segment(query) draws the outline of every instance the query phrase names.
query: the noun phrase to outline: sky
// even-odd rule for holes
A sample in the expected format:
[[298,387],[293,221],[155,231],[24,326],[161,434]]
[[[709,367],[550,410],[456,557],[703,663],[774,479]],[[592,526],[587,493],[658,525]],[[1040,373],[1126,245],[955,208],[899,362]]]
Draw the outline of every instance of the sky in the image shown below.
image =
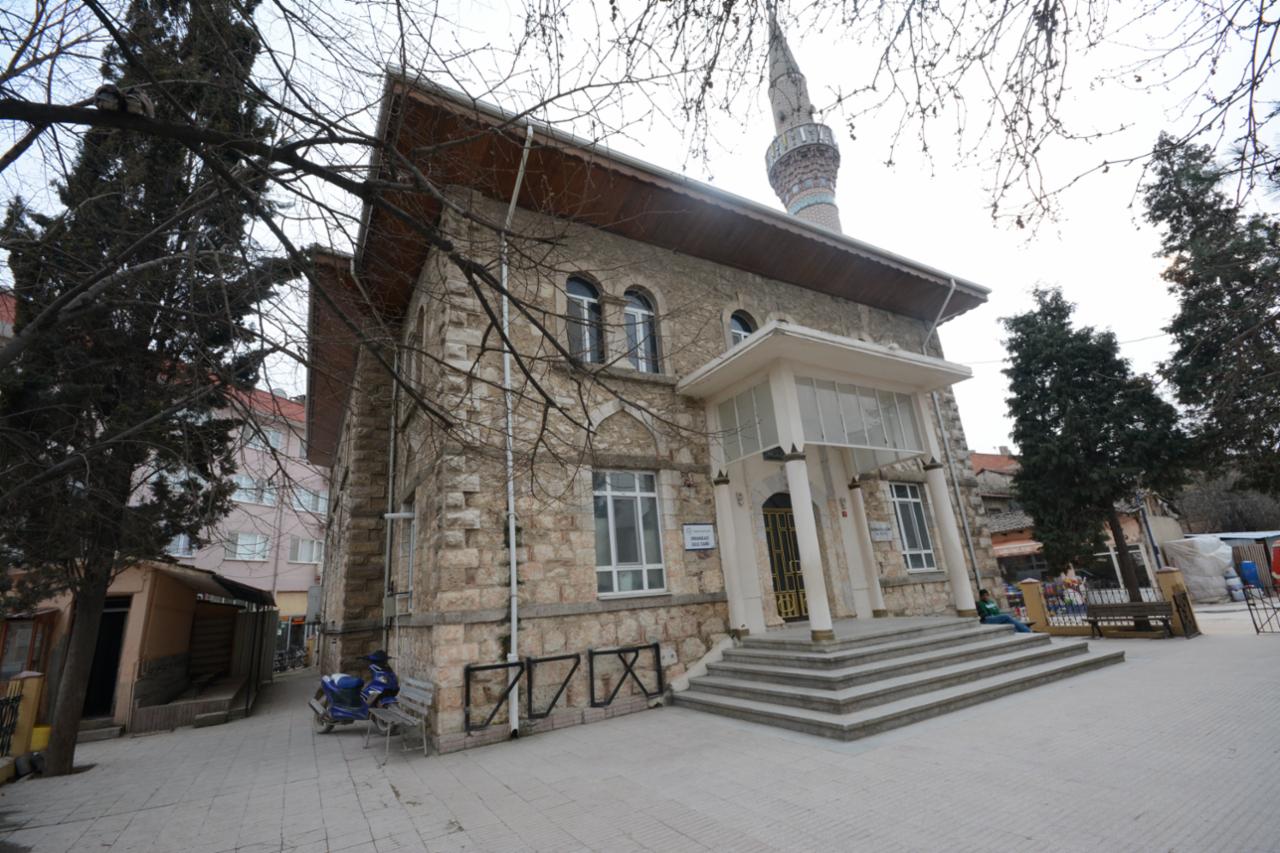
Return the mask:
[[[973,378],[955,386],[969,447],[984,452],[1011,445],[1000,318],[1029,309],[1034,287],[1057,286],[1078,306],[1077,322],[1114,331],[1135,371],[1153,372],[1170,351],[1170,338],[1162,332],[1178,307],[1160,276],[1166,262],[1157,256],[1160,235],[1142,219],[1140,166],[1119,167],[1087,177],[1059,196],[1056,215],[1026,230],[989,216],[988,164],[981,155],[960,157],[953,142],[934,136],[931,157],[923,156],[909,137],[893,152],[894,165],[885,165],[896,116],[891,110],[859,122],[856,141],[844,131],[846,116],[836,108],[825,119],[836,131],[842,154],[837,200],[845,233],[990,288],[989,303],[943,325],[940,336],[947,358],[972,367]],[[1185,87],[1160,90],[1124,79],[1099,84],[1093,75],[1133,57],[1121,50],[1071,57],[1077,88],[1067,90],[1060,110],[1077,132],[1125,128],[1096,142],[1048,146],[1042,156],[1049,184],[1065,183],[1103,160],[1149,152],[1161,130],[1177,129],[1189,109]],[[782,208],[767,182],[763,155],[774,134],[764,81],[745,80],[741,110],[711,115],[711,146],[707,157],[690,156],[688,140],[659,117],[629,127],[625,135],[610,137],[609,147],[762,203]],[[846,32],[784,19],[784,27],[819,111],[836,101],[836,92],[859,82],[872,55],[849,42]],[[461,30],[497,38],[515,10],[503,0],[462,3]],[[1163,21],[1152,20],[1152,32],[1167,32]],[[1139,34],[1126,32],[1130,45]]]

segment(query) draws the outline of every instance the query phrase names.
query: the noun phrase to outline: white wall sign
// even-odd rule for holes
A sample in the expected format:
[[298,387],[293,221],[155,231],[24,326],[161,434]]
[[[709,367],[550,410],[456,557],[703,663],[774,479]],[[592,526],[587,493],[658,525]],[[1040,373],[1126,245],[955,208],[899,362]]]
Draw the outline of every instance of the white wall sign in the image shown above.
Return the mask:
[[894,537],[893,525],[889,522],[872,521],[868,523],[870,536],[873,541],[893,541]]
[[697,551],[715,549],[716,544],[714,524],[683,524],[683,530],[684,546],[685,550]]

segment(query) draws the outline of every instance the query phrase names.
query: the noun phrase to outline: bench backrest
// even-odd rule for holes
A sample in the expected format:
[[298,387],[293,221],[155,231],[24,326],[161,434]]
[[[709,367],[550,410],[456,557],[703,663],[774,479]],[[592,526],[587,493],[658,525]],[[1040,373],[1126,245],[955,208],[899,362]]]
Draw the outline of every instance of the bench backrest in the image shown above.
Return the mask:
[[402,710],[410,711],[420,717],[424,717],[428,714],[434,693],[434,687],[432,683],[410,678],[400,678],[400,689],[396,699]]
[[1092,603],[1087,606],[1089,616],[1106,617],[1119,617],[1172,615],[1172,603],[1165,601],[1160,602]]

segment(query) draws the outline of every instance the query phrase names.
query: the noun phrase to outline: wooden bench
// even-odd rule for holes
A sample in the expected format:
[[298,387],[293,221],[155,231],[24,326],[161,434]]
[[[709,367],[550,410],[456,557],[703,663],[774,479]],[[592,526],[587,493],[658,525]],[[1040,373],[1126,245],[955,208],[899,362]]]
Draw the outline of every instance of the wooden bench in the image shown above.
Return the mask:
[[433,684],[411,678],[401,678],[396,705],[372,709],[366,725],[366,749],[375,725],[385,726],[385,737],[384,764],[389,757],[389,743],[396,727],[400,728],[402,751],[407,751],[404,736],[409,729],[417,729],[420,735],[423,754],[427,756],[427,721],[434,690]]
[[1102,637],[1102,623],[1112,624],[1129,623],[1144,619],[1162,622],[1166,637],[1172,637],[1172,603],[1165,601],[1152,602],[1088,603],[1085,620],[1090,625],[1093,635]]

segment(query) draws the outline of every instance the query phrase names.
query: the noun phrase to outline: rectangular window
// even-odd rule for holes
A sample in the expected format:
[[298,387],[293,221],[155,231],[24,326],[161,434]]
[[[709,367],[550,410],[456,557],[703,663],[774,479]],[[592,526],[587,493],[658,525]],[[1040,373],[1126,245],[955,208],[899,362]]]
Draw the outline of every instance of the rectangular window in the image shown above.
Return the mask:
[[177,557],[190,557],[194,555],[194,547],[190,536],[186,534],[178,534],[167,546],[166,551],[169,555]]
[[289,562],[319,564],[323,559],[323,541],[297,537],[290,538],[290,547]]
[[645,472],[593,472],[593,507],[596,536],[597,591],[601,595],[638,594],[665,590],[665,572],[661,549],[661,525],[655,474]]
[[284,434],[282,430],[274,428],[256,428],[250,427],[248,433],[248,445],[259,450],[284,450]]
[[907,483],[890,483],[893,504],[898,525],[900,544],[907,570],[913,572],[938,570],[931,540],[926,512],[919,485]]
[[268,479],[256,479],[249,474],[239,473],[234,476],[236,487],[232,497],[236,502],[272,506],[276,505],[276,492],[275,488]]
[[298,485],[293,492],[293,505],[295,509],[324,515],[328,510],[328,494],[327,489],[312,490]]
[[5,631],[3,655],[0,659],[0,679],[7,680],[25,670],[31,654],[34,625],[33,620],[9,620],[5,626]]
[[249,561],[264,561],[268,559],[270,551],[269,540],[267,534],[238,532],[231,534],[225,545],[226,559]]
[[769,384],[765,382],[755,386],[718,405],[721,437],[724,446],[726,463],[760,451],[770,449],[778,444],[777,429],[773,411],[772,398]]

